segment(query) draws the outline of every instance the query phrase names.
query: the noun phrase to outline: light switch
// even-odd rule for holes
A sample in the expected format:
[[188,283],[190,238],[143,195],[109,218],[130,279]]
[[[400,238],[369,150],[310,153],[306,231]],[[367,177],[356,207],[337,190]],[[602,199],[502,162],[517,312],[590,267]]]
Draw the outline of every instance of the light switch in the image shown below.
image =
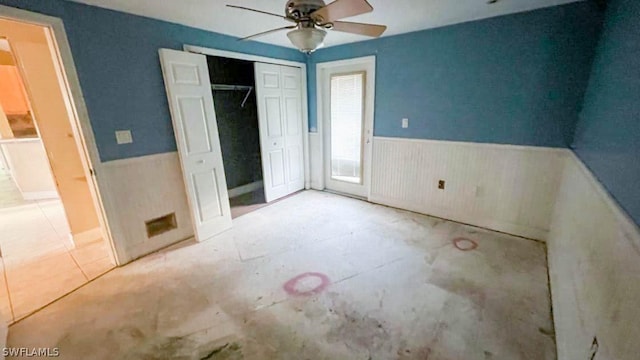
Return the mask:
[[408,128],[409,126],[409,119],[407,118],[403,118],[402,121],[402,128]]
[[133,142],[132,135],[130,130],[120,130],[115,132],[116,140],[117,140],[117,144],[128,144]]

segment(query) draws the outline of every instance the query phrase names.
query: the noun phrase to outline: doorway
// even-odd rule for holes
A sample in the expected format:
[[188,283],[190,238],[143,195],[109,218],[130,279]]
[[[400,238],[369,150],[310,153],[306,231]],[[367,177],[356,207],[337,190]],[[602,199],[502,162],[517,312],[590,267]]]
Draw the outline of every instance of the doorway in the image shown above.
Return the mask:
[[232,218],[236,218],[267,205],[265,195],[262,169],[257,101],[255,89],[255,83],[254,62],[215,56],[207,56],[207,61],[219,134]]
[[0,18],[0,156],[2,163],[0,175],[0,256],[3,274],[0,285],[1,314],[10,322],[23,318],[115,267],[115,259],[100,218],[101,214],[94,196],[88,162],[82,150],[83,146],[75,120],[75,115],[68,85],[51,31],[48,27],[11,19]]
[[324,177],[326,189],[332,191],[362,198],[368,198],[370,183],[372,146],[375,79],[375,57],[370,57],[349,60],[318,64],[318,83],[320,87],[319,106],[322,110],[322,123],[324,154]]

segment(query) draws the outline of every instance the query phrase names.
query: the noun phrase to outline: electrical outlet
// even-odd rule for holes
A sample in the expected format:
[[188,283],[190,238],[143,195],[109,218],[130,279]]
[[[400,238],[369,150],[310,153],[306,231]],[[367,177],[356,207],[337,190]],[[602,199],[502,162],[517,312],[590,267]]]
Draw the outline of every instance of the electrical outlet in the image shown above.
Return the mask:
[[446,184],[444,180],[439,180],[438,185],[438,189],[444,190],[445,188],[445,184]]
[[403,118],[402,121],[402,128],[408,128],[409,126],[409,119],[407,118]]

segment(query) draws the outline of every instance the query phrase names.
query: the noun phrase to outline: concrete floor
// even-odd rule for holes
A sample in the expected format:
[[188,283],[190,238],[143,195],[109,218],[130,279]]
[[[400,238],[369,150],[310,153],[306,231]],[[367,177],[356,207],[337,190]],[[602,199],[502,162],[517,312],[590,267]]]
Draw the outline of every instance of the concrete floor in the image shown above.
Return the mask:
[[308,191],[235,219],[234,229],[203,243],[183,243],[112,271],[10,328],[8,347],[59,347],[61,358],[70,359],[467,359],[555,359],[544,244],[321,192]]
[[230,203],[231,210],[231,214],[233,219],[251,212],[268,205],[266,201],[263,188],[260,188],[255,191],[237,196],[229,199]]

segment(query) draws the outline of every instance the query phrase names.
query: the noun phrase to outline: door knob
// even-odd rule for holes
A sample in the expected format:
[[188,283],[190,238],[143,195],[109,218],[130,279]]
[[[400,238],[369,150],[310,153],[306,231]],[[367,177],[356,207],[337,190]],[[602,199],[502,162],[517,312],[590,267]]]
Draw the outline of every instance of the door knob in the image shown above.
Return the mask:
[[205,162],[205,160],[199,160],[198,159],[197,164],[204,164]]

